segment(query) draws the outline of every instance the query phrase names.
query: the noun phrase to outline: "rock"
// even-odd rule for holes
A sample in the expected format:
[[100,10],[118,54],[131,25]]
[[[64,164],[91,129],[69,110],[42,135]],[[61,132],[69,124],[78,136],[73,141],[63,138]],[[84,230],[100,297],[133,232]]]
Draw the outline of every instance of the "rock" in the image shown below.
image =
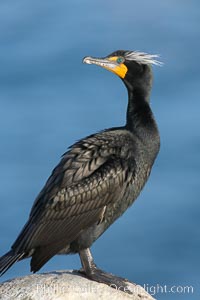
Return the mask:
[[141,286],[128,282],[129,287],[133,293],[132,295],[110,287],[104,284],[92,281],[86,278],[76,271],[55,271],[55,272],[40,274],[35,274],[10,280],[0,284],[0,299],[3,300],[84,300],[102,299],[123,300],[129,299],[136,300],[154,300]]

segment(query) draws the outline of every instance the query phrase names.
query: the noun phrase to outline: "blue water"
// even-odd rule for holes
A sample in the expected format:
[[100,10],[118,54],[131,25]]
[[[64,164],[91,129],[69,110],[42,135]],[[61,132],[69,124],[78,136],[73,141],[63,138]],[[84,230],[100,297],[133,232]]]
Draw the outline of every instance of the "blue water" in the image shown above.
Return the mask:
[[[0,250],[1,254],[7,251],[27,219],[33,201],[44,184],[52,169],[57,163],[61,154],[65,152],[68,146],[78,139],[101,129],[124,124],[127,99],[126,91],[120,80],[112,74],[100,68],[81,64],[82,58],[87,55],[104,56],[117,49],[141,50],[151,53],[159,53],[164,64],[162,68],[154,67],[154,85],[152,93],[152,105],[160,130],[162,145],[161,150],[147,185],[133,207],[104,234],[94,245],[92,249],[97,264],[104,269],[151,288],[152,294],[157,286],[156,299],[200,299],[199,253],[200,247],[199,229],[200,225],[200,204],[199,200],[200,188],[200,132],[200,94],[199,90],[200,74],[199,70],[200,36],[200,2],[193,0],[162,1],[156,0],[93,1],[89,0],[48,1],[28,0],[9,1],[1,0],[0,7],[0,169]],[[41,272],[54,270],[80,268],[79,256],[60,256],[52,259],[42,268]],[[17,264],[2,277],[2,281],[17,276],[29,274],[29,260]],[[161,293],[161,287],[166,285],[168,290],[173,286],[178,287],[178,292]],[[193,293],[183,292],[184,286],[193,286]]]

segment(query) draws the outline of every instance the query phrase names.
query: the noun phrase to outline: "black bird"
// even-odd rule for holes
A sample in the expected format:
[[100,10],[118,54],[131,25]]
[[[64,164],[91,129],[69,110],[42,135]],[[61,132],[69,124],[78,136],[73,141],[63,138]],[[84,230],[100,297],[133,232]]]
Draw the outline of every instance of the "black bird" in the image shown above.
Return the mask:
[[90,248],[93,243],[116,219],[122,215],[138,196],[148,178],[155,159],[159,151],[160,142],[158,129],[149,103],[152,84],[152,64],[159,65],[160,63],[156,60],[157,56],[139,52],[119,50],[103,58],[84,57],[83,63],[96,64],[118,75],[122,80],[128,91],[128,106],[125,126],[110,128],[82,139],[70,147],[54,170],[36,199],[31,210],[28,221],[12,246],[10,251],[0,258],[0,275],[6,272],[14,263],[27,257],[31,257],[31,271],[36,272],[50,259],[57,254],[79,253],[82,265],[82,271],[91,279],[109,284],[113,282],[113,276],[97,268],[91,255]]

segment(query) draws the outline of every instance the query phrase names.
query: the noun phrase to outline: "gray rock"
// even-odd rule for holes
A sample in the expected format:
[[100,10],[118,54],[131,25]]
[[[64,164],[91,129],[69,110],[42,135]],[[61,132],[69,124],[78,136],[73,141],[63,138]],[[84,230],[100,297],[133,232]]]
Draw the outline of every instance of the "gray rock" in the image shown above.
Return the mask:
[[16,278],[5,282],[0,285],[0,299],[3,300],[84,300],[96,300],[101,299],[124,300],[128,299],[137,300],[154,300],[141,286],[130,283],[127,284],[134,293],[131,295],[125,292],[120,291],[103,284],[92,281],[86,278],[75,271],[57,271],[55,272],[41,274],[37,274]]

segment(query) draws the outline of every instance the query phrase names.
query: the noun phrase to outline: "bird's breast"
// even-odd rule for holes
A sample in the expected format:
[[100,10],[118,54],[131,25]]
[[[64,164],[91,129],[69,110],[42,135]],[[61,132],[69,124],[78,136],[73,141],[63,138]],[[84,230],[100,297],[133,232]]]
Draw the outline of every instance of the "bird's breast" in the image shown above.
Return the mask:
[[125,212],[129,206],[131,206],[136,199],[140,193],[146,182],[149,176],[151,169],[151,167],[147,162],[143,161],[138,161],[138,163],[133,172],[130,168],[128,176],[127,174],[127,179],[122,188],[120,193],[115,201],[107,205],[106,209],[104,213],[104,217],[105,223],[109,224],[110,225]]

